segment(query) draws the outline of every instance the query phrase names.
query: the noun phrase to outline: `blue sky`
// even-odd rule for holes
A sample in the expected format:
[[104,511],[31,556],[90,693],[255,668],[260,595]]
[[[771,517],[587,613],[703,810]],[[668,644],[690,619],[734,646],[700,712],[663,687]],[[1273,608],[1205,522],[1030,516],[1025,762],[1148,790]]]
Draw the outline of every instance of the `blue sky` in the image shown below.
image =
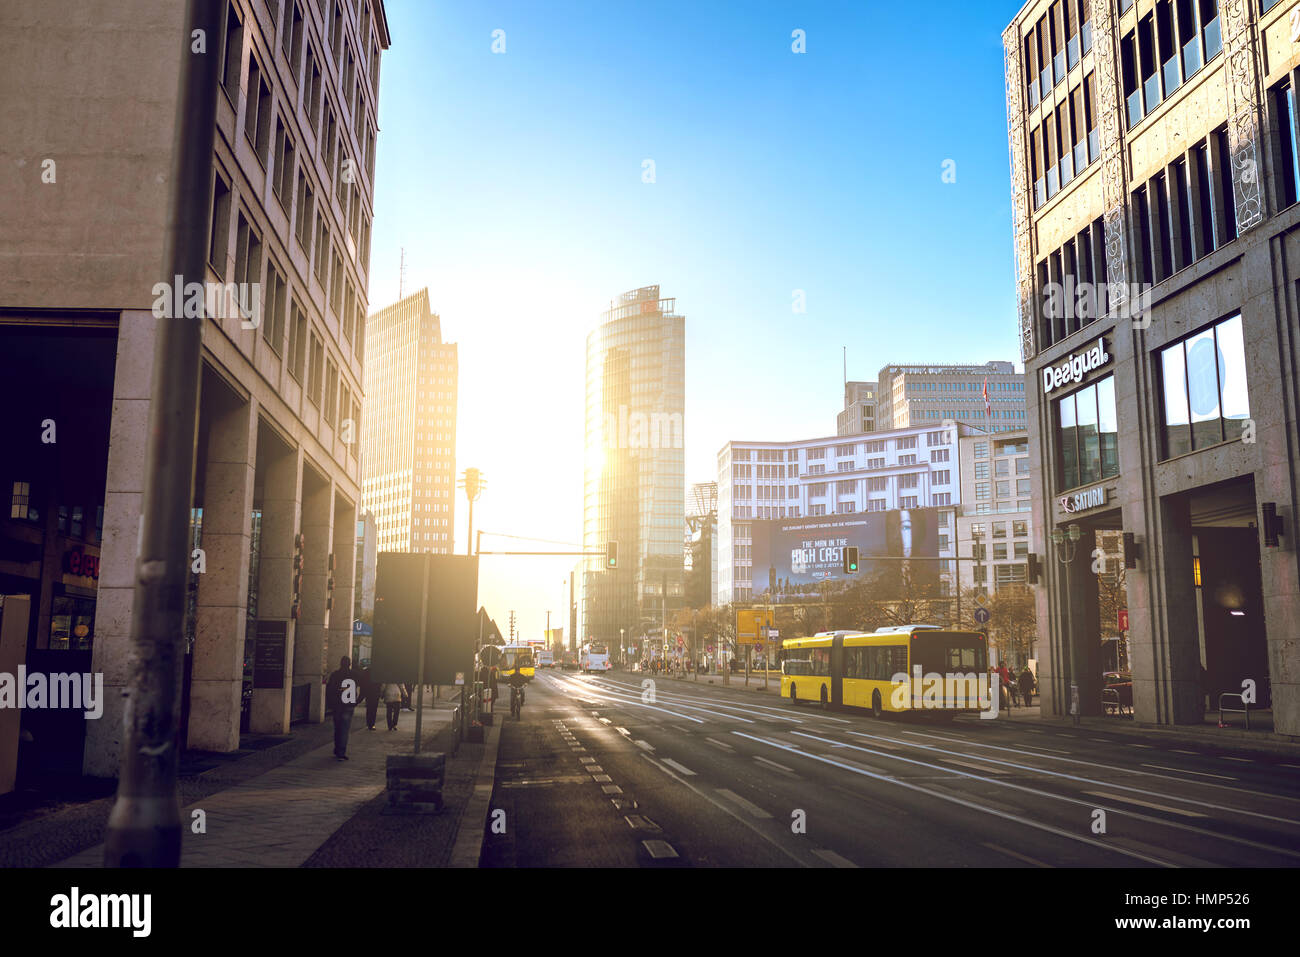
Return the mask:
[[[584,340],[611,298],[628,289],[658,283],[686,318],[686,483],[716,480],[716,452],[729,439],[787,439],[833,434],[842,399],[842,347],[847,345],[849,378],[871,379],[886,362],[1017,360],[1001,31],[1019,8],[1011,3],[954,2],[919,9],[908,3],[513,3],[386,0],[393,45],[382,61],[370,304],[374,310],[397,298],[400,249],[406,248],[406,291],[428,285],[447,340],[460,343],[461,378],[457,469],[477,464],[490,480],[475,516],[477,528],[581,542]],[[559,613],[568,560],[498,559],[483,567],[483,597],[500,622],[510,606],[538,637],[548,607]],[[806,54],[791,52],[794,29],[806,31]],[[464,501],[457,515],[458,547],[465,548]],[[504,30],[505,53],[492,53],[494,30]],[[956,183],[942,182],[944,161],[955,162]],[[793,312],[794,290],[803,290],[807,312]],[[642,182],[646,159],[654,161],[655,182]]]

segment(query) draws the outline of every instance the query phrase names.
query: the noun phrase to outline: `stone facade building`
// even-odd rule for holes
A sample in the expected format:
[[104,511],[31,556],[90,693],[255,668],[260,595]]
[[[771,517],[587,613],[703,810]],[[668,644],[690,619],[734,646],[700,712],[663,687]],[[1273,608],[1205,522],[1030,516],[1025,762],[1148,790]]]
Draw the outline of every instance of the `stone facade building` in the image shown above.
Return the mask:
[[1019,325],[1026,376],[1034,510],[1034,552],[1042,554],[1040,677],[1045,713],[1068,714],[1074,685],[1083,714],[1099,712],[1105,623],[1099,593],[1107,532],[1124,542],[1124,599],[1136,718],[1158,724],[1197,723],[1224,693],[1253,695],[1271,711],[1277,733],[1300,736],[1300,591],[1295,544],[1300,464],[1297,289],[1293,279],[1300,257],[1295,94],[1300,47],[1293,43],[1287,7],[1263,0],[1031,0],[1004,31]]
[[[194,545],[204,556],[191,588],[181,745],[233,752],[243,730],[284,734],[293,720],[323,720],[322,677],[350,647],[360,474],[359,438],[380,57],[390,41],[383,0],[230,0],[221,36],[205,37],[208,54],[222,58],[209,203],[212,211],[208,283],[237,284],[241,307],[203,320],[197,464],[193,501]],[[178,79],[191,42],[183,34],[185,4],[162,0],[121,0],[107,8],[66,0],[0,7],[0,109],[8,127],[0,151],[0,187],[7,213],[0,222],[0,380],[21,383],[22,413],[0,467],[7,502],[0,534],[0,592],[30,596],[25,655],[28,668],[101,672],[106,699],[103,718],[73,724],[28,712],[46,769],[117,774],[143,490],[155,331],[163,321],[159,294]],[[33,442],[32,415],[58,423],[58,444]]]

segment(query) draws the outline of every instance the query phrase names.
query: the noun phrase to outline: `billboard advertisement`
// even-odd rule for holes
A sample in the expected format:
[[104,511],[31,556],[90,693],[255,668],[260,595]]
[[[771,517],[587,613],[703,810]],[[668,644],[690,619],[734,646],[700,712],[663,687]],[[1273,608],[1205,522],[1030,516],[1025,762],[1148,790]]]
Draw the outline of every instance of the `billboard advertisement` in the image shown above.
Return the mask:
[[[918,586],[937,584],[940,562],[932,560],[938,556],[939,534],[939,508],[927,508],[876,512],[864,512],[790,519],[750,521],[753,534],[752,565],[754,599],[793,600],[820,593],[826,581],[834,586],[886,576],[893,577],[906,571]],[[859,548],[860,569],[856,576],[846,576],[843,571],[843,550],[847,545]],[[882,558],[918,560],[913,562],[872,560]]]

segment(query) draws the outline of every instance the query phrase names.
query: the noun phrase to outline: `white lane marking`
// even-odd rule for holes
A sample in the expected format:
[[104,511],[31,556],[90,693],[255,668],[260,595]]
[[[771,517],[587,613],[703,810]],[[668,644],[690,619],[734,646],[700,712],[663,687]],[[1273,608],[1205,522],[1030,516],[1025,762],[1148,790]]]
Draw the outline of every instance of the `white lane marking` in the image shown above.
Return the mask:
[[[1300,798],[1274,794],[1266,795],[1236,787],[1208,782],[1195,782],[1173,776],[1078,759],[1039,754],[1014,748],[982,743],[969,737],[956,737],[912,732],[930,739],[977,747],[1078,765],[1144,776],[1166,781],[1174,781],[1206,788],[1225,790],[1251,798],[1265,797],[1271,800],[1300,803]],[[1292,819],[1275,818],[1286,823],[1300,823]],[[1245,814],[1256,816],[1255,812],[1239,811]],[[1210,806],[1225,810],[1238,810],[1230,807],[1221,808]],[[1041,773],[1053,774],[1042,769]],[[1156,794],[1162,797],[1173,795]]]
[[1093,737],[1087,739],[1096,742],[1105,743],[1109,744],[1112,742],[1108,739]]
[[587,756],[579,759],[581,763],[586,764],[594,764],[597,760],[593,757]]
[[1171,807],[1153,802],[1148,802],[1125,796],[1098,790],[1087,790],[1082,793],[1104,798],[1126,804],[1132,804],[1183,816],[1197,818],[1205,818],[1208,816],[1200,813]]
[[737,804],[755,818],[769,819],[773,816],[760,807],[731,790],[723,788],[717,788],[716,792]]
[[1296,769],[1300,769],[1300,765],[1294,764],[1284,763],[1279,766],[1289,768]]
[[1172,753],[1176,753],[1188,755],[1194,755],[1197,753],[1189,750],[1177,749],[1171,749]]
[[[613,697],[599,699],[589,699],[578,696],[576,691],[569,687],[559,686],[556,690],[575,696],[584,701],[593,700],[597,703],[606,704],[629,704],[688,720],[700,724],[705,723],[702,719],[672,711],[668,709],[643,703],[639,696]],[[591,712],[593,717],[598,716],[598,712]]]
[[692,770],[669,758],[664,758],[660,759],[666,764],[679,772],[687,776],[693,776],[696,774]]
[[1129,743],[1129,747],[1144,749],[1152,749],[1153,746],[1139,743]]
[[806,862],[798,857],[735,810],[705,790],[676,775],[659,761],[643,753],[641,756],[670,777],[736,820],[759,836],[800,866],[808,866]]
[[725,751],[733,753],[735,749],[729,745],[711,738],[706,737],[705,741]]
[[[691,715],[669,710],[665,707],[650,705],[642,701],[640,690],[625,692],[619,690],[600,688],[601,692],[607,694],[607,698],[597,698],[598,702],[607,705],[631,705],[645,709],[671,715],[675,718],[681,718],[697,724],[704,724],[703,720]],[[694,707],[687,705],[675,705],[679,707],[688,707],[693,711],[702,711],[706,714],[713,714],[721,718],[730,718],[746,724],[753,724],[749,718],[709,710],[705,707]],[[558,688],[568,694],[578,694],[571,688]],[[595,716],[595,711],[591,711],[591,716]],[[585,701],[584,697],[579,701]]]
[[1236,781],[1240,779],[1234,777],[1195,771],[1188,769],[1184,769],[1153,765],[1149,764],[1144,764],[1141,766],[1163,770],[1172,771],[1227,780]]
[[812,853],[833,866],[837,868],[856,868],[859,866],[830,850],[826,849],[813,849]]
[[1051,865],[1022,854],[1008,848],[998,845],[986,842],[982,842],[982,846],[1019,860],[1032,866],[1043,868],[1051,868]]
[[612,725],[611,719],[604,717],[599,717],[599,721],[607,725]]
[[653,752],[655,748],[643,739],[638,739],[634,741],[635,745],[647,751]]
[[754,760],[789,774],[796,775],[796,773],[793,769],[761,756],[754,756]]
[[[1010,814],[951,795],[945,794],[902,779],[890,777],[815,754],[796,751],[788,746],[739,731],[732,731],[736,735],[810,759],[841,768],[857,774],[927,795],[983,813],[1006,819],[1071,840],[1087,844],[1112,853],[1118,853],[1164,867],[1173,867],[1170,863],[1139,853],[1116,848],[1085,836],[1020,816]],[[964,772],[950,771],[951,773],[986,781],[994,781]],[[1007,782],[993,782],[1008,786]]]
[[[1085,783],[1096,784],[1128,791],[1190,803],[1205,807],[1274,820],[1290,824],[1297,822],[1236,808],[1227,807],[1200,802],[1170,794],[1161,794],[1110,782],[1101,781],[992,759],[986,759],[993,763],[1035,772],[1041,774]],[[858,750],[888,758],[978,780],[1064,802],[1088,806],[1088,802],[994,778],[988,778],[903,757],[853,746]],[[1299,852],[1226,834],[1213,832],[1126,810],[1122,810],[1131,817],[1169,827],[1203,835],[1215,839],[1230,842],[1292,857],[1300,858]],[[959,754],[925,745],[913,745],[918,748],[942,754]],[[803,732],[792,732],[797,735],[829,743],[834,743],[832,739],[823,738]],[[1202,785],[1198,782],[1189,782],[1185,779],[1154,775],[1158,777],[1210,787],[1227,787],[1220,785]]]
[[[789,708],[779,709],[758,705],[745,706],[728,703],[707,695],[658,690],[656,696],[667,703],[676,705],[682,702],[707,702],[710,706],[752,715],[764,719],[785,721],[801,725],[807,721],[823,721],[841,724],[851,724],[851,720],[810,713],[805,719],[794,718],[787,713]],[[626,685],[615,679],[602,679],[609,683],[611,692],[615,688],[622,692],[639,696],[641,691],[640,685],[632,686]]]
[[1240,758],[1236,757],[1224,756],[1219,756],[1223,760],[1245,763],[1253,763],[1253,759]]
[[985,773],[1000,774],[1008,773],[1003,770],[971,762],[953,758],[944,758],[945,762],[949,764],[953,764],[981,771]]
[[630,736],[630,732],[627,728],[621,727],[617,727],[614,729],[625,736]]

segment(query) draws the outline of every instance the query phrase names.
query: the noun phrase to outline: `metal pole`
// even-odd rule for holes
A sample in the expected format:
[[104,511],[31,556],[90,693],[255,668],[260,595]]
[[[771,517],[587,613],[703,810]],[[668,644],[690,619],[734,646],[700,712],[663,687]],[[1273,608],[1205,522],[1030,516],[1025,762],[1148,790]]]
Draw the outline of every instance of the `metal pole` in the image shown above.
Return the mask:
[[417,663],[418,681],[416,696],[416,717],[413,754],[419,754],[421,741],[423,693],[425,674],[425,648],[427,633],[427,621],[429,557],[425,552],[423,561],[422,586],[422,605]]
[[[180,863],[182,826],[177,786],[177,771],[182,679],[182,649],[201,366],[202,321],[175,317],[156,322],[140,545],[135,570],[135,588],[124,708],[119,785],[105,834],[105,867],[177,867]],[[210,224],[210,197],[224,4],[189,0],[185,11],[181,69],[172,143],[171,188],[164,244],[165,282],[180,284],[173,297],[182,296],[188,283],[205,281]],[[204,38],[204,53],[193,53],[195,30]]]

